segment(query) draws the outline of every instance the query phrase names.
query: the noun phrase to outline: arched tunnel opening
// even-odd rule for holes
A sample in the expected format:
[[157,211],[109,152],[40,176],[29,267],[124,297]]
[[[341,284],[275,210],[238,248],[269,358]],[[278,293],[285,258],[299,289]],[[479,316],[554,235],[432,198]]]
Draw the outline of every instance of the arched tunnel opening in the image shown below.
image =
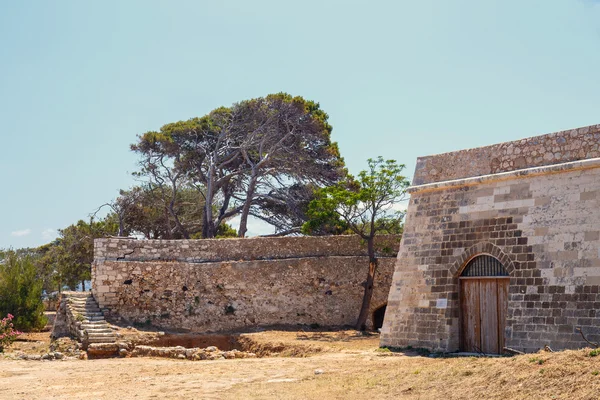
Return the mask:
[[385,304],[373,311],[373,330],[377,330],[381,328],[383,324],[385,313],[387,304]]

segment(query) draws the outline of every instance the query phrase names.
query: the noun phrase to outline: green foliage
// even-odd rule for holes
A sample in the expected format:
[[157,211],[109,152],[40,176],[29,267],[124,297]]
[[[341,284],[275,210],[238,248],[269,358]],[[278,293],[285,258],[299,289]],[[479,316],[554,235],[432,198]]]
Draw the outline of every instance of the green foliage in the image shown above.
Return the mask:
[[390,353],[393,352],[389,349],[391,348],[386,347],[380,347],[374,350],[377,352],[382,353]]
[[336,182],[344,172],[344,163],[336,143],[332,142],[330,136],[332,129],[327,115],[316,102],[284,93],[278,93],[243,101],[228,107],[220,107],[203,116],[164,125],[157,131],[145,132],[131,148],[141,157],[139,176],[145,176],[157,187],[174,189],[179,185],[188,185],[202,192],[201,204],[204,209],[202,215],[202,237],[229,236],[228,230],[219,232],[220,226],[234,216],[240,215],[239,237],[246,234],[248,217],[253,216],[273,225],[279,233],[297,233],[306,219],[304,213],[306,196],[296,196],[297,190],[286,190],[294,187],[301,188],[312,185],[319,187]]
[[13,251],[9,251],[5,252],[3,261],[0,265],[0,315],[5,315],[10,314],[14,315],[14,326],[18,329],[26,331],[42,329],[48,321],[44,315],[44,306],[42,300],[42,282],[37,275],[37,269],[31,256],[27,255],[19,255]]
[[600,349],[594,349],[589,352],[589,357],[595,357],[599,355],[600,355]]
[[365,239],[371,238],[377,233],[401,233],[404,212],[394,209],[394,206],[404,199],[406,190],[409,184],[408,180],[401,175],[404,165],[398,164],[393,160],[386,160],[380,157],[376,159],[368,159],[368,169],[360,172],[357,179],[349,175],[344,180],[335,185],[323,188],[317,191],[316,197],[309,205],[308,213],[309,219],[303,226],[303,234],[318,234],[324,231],[338,231],[345,232],[349,230],[359,235]]
[[43,281],[44,289],[48,292],[67,286],[73,290],[80,282],[91,279],[91,264],[93,260],[93,239],[115,234],[118,230],[118,223],[110,217],[103,220],[86,222],[81,220],[67,228],[59,230],[60,237],[51,243],[38,248],[39,258],[36,262],[38,270]]
[[236,230],[230,225],[226,223],[221,223],[217,229],[216,238],[234,238],[238,236],[238,234]]
[[[140,234],[149,239],[184,239],[186,234],[193,238],[201,237],[202,230],[202,216],[204,203],[202,195],[197,189],[184,185],[177,185],[173,193],[173,188],[162,184],[149,183],[140,186],[136,186],[128,190],[121,190],[116,202],[119,210],[122,214],[125,235]],[[177,226],[177,222],[181,225],[181,229]]]

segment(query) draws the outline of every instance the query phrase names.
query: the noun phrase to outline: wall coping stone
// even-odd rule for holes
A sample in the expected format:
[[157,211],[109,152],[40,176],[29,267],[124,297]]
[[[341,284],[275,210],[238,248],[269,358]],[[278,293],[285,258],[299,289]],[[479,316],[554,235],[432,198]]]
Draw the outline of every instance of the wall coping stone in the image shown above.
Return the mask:
[[499,181],[506,181],[529,177],[561,173],[600,168],[600,158],[593,158],[584,160],[568,162],[557,164],[523,169],[512,171],[467,178],[451,180],[420,185],[411,186],[407,190],[410,194],[418,193],[470,186]]
[[[97,263],[105,261],[176,261],[190,263],[203,263],[233,261],[264,260],[307,258],[338,256],[367,256],[367,250],[366,243],[357,235],[341,235],[335,236],[264,237],[221,239],[175,240],[141,240],[133,238],[103,238],[94,240],[94,261]],[[396,257],[399,249],[400,235],[377,235],[375,240],[379,258]]]
[[486,146],[422,157],[418,157],[413,180],[415,186],[464,178],[513,171],[521,169],[550,165],[600,157],[600,125],[592,125],[585,127],[567,130]]

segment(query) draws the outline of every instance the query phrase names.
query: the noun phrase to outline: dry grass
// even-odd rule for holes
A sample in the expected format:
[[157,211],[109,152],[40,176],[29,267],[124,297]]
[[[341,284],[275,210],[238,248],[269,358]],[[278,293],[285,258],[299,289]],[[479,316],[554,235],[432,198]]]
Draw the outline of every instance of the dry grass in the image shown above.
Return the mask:
[[557,353],[541,353],[510,358],[441,358],[414,357],[379,354],[370,356],[364,355],[355,359],[330,359],[323,363],[324,374],[308,376],[298,382],[282,382],[276,387],[263,381],[233,388],[228,394],[231,398],[328,399],[367,398],[390,396],[401,398],[430,399],[596,399],[600,397],[600,357],[590,357],[588,350],[568,351]]
[[16,341],[5,351],[10,352],[22,352],[28,354],[44,354],[49,351],[50,339],[50,332],[32,332],[30,333],[25,333],[19,336],[17,341]]
[[[388,397],[418,399],[596,399],[600,397],[600,356],[590,356],[591,349],[553,353],[540,353],[508,358],[433,358],[377,350],[377,336],[363,336],[356,331],[314,332],[270,331],[247,335],[255,346],[263,346],[266,352],[277,349],[280,354],[297,353],[301,358],[284,357],[196,362],[146,358],[43,362],[0,360],[0,398],[54,399],[87,398],[109,399],[134,397],[142,399],[161,398],[186,399],[195,398],[250,399],[359,399]],[[323,370],[323,374],[314,374],[317,369]]]

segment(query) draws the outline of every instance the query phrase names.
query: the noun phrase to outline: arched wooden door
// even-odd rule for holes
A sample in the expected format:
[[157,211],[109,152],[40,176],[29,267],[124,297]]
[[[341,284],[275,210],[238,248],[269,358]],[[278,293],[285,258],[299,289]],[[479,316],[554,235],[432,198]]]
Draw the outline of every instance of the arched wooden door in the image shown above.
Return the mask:
[[504,346],[504,335],[508,303],[509,276],[503,265],[494,257],[487,255],[480,255],[471,259],[464,269],[459,279],[460,283],[461,318],[461,351],[493,354],[502,354]]

